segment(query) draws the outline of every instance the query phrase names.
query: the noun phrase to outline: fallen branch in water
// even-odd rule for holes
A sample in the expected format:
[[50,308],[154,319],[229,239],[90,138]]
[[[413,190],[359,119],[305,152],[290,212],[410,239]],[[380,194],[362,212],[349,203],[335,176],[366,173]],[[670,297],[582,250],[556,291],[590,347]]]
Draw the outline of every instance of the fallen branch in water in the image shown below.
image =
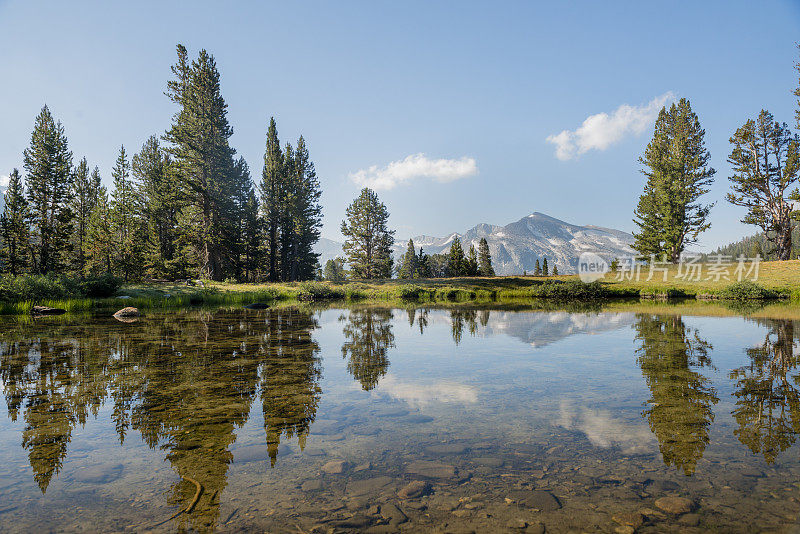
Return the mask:
[[187,507],[180,510],[170,517],[163,521],[153,526],[155,527],[160,526],[174,519],[180,515],[184,513],[191,513],[199,500],[200,497],[203,490],[203,488],[201,484],[192,478],[187,476],[182,476],[181,478],[189,482],[193,483],[196,487],[196,491],[191,501]]

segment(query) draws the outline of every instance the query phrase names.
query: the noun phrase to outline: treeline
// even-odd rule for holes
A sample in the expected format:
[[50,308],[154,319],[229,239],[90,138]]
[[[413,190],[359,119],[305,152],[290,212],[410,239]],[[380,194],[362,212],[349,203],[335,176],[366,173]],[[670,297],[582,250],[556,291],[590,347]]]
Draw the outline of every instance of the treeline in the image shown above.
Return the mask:
[[[640,160],[647,181],[634,214],[639,231],[634,233],[636,250],[644,257],[652,255],[677,263],[686,247],[697,242],[700,234],[710,227],[709,216],[713,203],[705,203],[702,199],[710,189],[716,171],[710,164],[711,155],[705,146],[705,131],[687,99],[683,98],[677,103],[663,108],[657,118],[653,137]],[[796,207],[800,197],[800,137],[763,108],[755,119],[749,119],[730,136],[731,151],[727,159],[733,168],[729,180],[732,189],[725,197],[731,204],[747,208],[742,223],[759,226],[765,241],[758,241],[763,253],[780,260],[791,259],[794,248],[793,228],[800,214]],[[800,81],[792,93],[796,98],[796,127],[800,130]],[[746,255],[755,251],[755,243],[748,243],[746,251],[739,247],[734,248]],[[800,62],[795,67],[800,75]]]
[[109,274],[131,281],[147,278],[172,279],[194,278],[285,281],[313,279],[318,271],[318,257],[311,248],[319,238],[321,224],[320,185],[303,136],[282,148],[274,119],[269,124],[261,179],[256,186],[247,164],[228,143],[233,131],[227,119],[227,105],[221,94],[220,75],[213,57],[204,50],[191,62],[185,47],[179,44],[166,94],[178,108],[166,133],[151,136],[132,157],[122,145],[111,174],[114,183],[110,192],[103,185],[98,167],[91,168],[85,157],[74,163],[64,128],[45,105],[36,119],[29,146],[23,153],[23,174],[16,168],[11,173],[0,222],[0,274],[68,274],[85,277]]

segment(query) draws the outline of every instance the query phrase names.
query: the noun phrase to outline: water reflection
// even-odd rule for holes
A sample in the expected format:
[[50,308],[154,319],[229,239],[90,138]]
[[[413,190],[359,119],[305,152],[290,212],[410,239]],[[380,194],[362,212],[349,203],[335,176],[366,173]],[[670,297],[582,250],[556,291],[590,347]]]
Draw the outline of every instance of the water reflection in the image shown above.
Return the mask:
[[652,396],[647,402],[649,406],[643,413],[659,443],[659,447],[665,464],[675,466],[688,475],[693,474],[697,463],[709,442],[709,428],[714,419],[713,407],[719,400],[709,378],[701,371],[711,367],[710,352],[713,348],[710,343],[701,338],[698,330],[687,327],[681,316],[660,316],[644,314],[638,316],[634,326],[635,338],[639,345],[636,350],[637,360]]
[[798,358],[796,348],[794,322],[787,320],[762,320],[757,322],[769,328],[763,344],[746,350],[750,363],[731,372],[729,377],[736,382],[736,407],[733,413],[739,427],[733,432],[753,453],[762,454],[768,463],[774,463],[778,455],[794,443],[800,430],[800,376],[797,372]]
[[[532,428],[582,432],[589,447],[652,458],[657,442],[663,463],[691,476],[712,442],[711,433],[720,392],[733,387],[735,437],[753,453],[773,463],[794,444],[800,431],[800,376],[794,321],[768,319],[754,321],[765,333],[764,342],[745,350],[749,363],[715,378],[714,346],[689,317],[643,313],[487,310],[474,308],[406,309],[409,329],[395,323],[402,310],[362,307],[330,312],[335,336],[332,351],[348,384],[357,383],[368,395],[346,388],[353,395],[323,416],[338,435],[349,423],[382,425],[365,414],[347,419],[347,402],[388,397],[397,405],[369,407],[387,425],[405,425],[410,438],[403,462],[428,454],[415,449],[413,425],[424,425],[434,417],[408,416],[410,410],[433,409],[439,433],[449,431],[446,415],[454,413],[484,433],[481,456],[485,473],[494,475],[492,465],[522,466],[511,456],[499,463],[485,457],[498,439],[491,424],[506,418],[519,420],[520,435],[534,416]],[[171,526],[183,530],[210,530],[220,522],[220,496],[227,489],[230,466],[240,452],[236,433],[260,407],[265,427],[257,430],[259,443],[246,447],[251,457],[262,455],[274,468],[289,439],[304,449],[322,401],[322,355],[316,332],[320,327],[320,315],[308,309],[282,308],[260,311],[195,311],[152,316],[130,325],[104,319],[73,323],[62,319],[9,326],[0,333],[0,373],[10,420],[22,422],[21,447],[26,451],[34,480],[43,494],[62,470],[74,432],[107,406],[120,444],[137,435],[153,450],[161,451],[176,475],[165,500],[176,509],[193,501],[196,481],[204,488],[193,513],[177,516]],[[594,397],[552,384],[582,380],[569,369],[550,370],[565,353],[586,348],[587,359],[598,356],[607,373],[597,379],[603,394],[616,395],[621,384],[637,391],[632,417]],[[403,358],[417,355],[394,352],[406,335],[416,337],[431,336],[431,359],[449,357],[448,351],[436,352],[442,343],[459,345],[461,359],[440,361],[439,374],[419,375],[404,369]],[[471,349],[491,336],[505,336],[508,346],[521,347],[518,359],[493,357],[492,364],[480,363]],[[548,352],[542,349],[572,336],[617,331],[597,353],[581,342]],[[564,463],[580,453],[578,442],[563,441]],[[642,414],[650,429],[639,419],[639,401],[647,404]],[[741,345],[733,346],[740,357],[737,366],[743,363]],[[555,412],[547,412],[548,402],[554,398]],[[625,370],[634,370],[631,378],[620,378]],[[555,455],[545,460],[556,470]],[[631,325],[636,350],[630,350]]]
[[395,338],[392,332],[392,326],[393,312],[388,309],[378,309],[366,308],[350,310],[340,317],[340,321],[344,322],[343,333],[345,340],[341,348],[342,356],[348,361],[347,368],[351,375],[360,382],[363,390],[368,391],[372,390],[387,372],[389,367],[388,350],[395,346]]
[[230,448],[236,438],[235,430],[248,420],[250,408],[260,390],[268,451],[273,466],[281,439],[297,437],[302,449],[321,396],[319,348],[310,335],[317,325],[312,313],[286,308],[257,313],[218,314],[203,312],[169,315],[161,319],[149,319],[132,327],[114,324],[66,325],[51,324],[21,325],[2,334],[0,345],[0,376],[3,380],[10,419],[23,418],[22,447],[27,450],[35,481],[43,493],[62,466],[75,425],[85,425],[89,413],[96,415],[103,402],[112,402],[112,417],[121,444],[132,429],[153,449],[160,448],[178,476],[167,502],[184,507],[192,498],[197,488],[186,480],[195,479],[204,489],[192,515],[181,515],[175,520],[180,528],[201,529],[217,523],[220,494],[227,485],[226,474],[233,457]]

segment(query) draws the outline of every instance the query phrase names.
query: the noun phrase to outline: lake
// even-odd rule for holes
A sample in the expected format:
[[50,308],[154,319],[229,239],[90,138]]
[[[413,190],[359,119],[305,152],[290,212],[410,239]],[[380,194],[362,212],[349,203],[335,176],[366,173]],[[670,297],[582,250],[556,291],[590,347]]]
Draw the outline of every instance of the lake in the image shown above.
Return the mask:
[[800,375],[798,349],[800,309],[782,305],[731,309],[721,305],[618,304],[603,306],[555,306],[524,304],[478,308],[287,307],[258,311],[231,309],[155,312],[128,324],[106,316],[0,317],[0,369],[5,405],[0,411],[0,531],[110,531],[429,532],[596,532],[727,531],[798,531],[800,484]]

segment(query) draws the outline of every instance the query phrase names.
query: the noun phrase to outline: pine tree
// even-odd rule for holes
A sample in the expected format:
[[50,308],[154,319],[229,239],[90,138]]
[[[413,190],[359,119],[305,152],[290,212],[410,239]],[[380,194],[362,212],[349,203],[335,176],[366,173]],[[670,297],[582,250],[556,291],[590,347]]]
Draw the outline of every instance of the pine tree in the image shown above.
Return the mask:
[[101,185],[98,189],[94,207],[90,216],[87,228],[87,255],[84,269],[86,275],[94,276],[113,273],[112,258],[114,251],[114,233],[110,219],[111,211],[107,190]]
[[245,280],[252,282],[256,281],[261,259],[260,247],[261,243],[263,223],[259,213],[259,203],[252,188],[248,193],[247,202],[245,208],[243,230],[243,264]]
[[185,232],[178,240],[181,251],[193,259],[201,275],[217,280],[223,279],[226,267],[224,257],[228,237],[227,226],[233,205],[234,150],[229,146],[229,139],[233,132],[227,120],[227,106],[221,94],[220,75],[213,57],[204,50],[200,51],[196,60],[189,65],[186,47],[177,45],[178,61],[172,68],[175,79],[169,82],[167,96],[180,107],[164,137],[171,144],[167,151],[174,157],[181,190],[187,201],[179,216],[181,223],[179,227]]
[[398,272],[398,278],[405,279],[413,279],[418,277],[418,260],[415,247],[412,239],[409,239],[406,253],[402,257],[400,261],[400,268]]
[[142,247],[143,265],[147,274],[157,278],[165,277],[174,278],[177,274],[174,269],[177,217],[181,204],[181,200],[170,158],[161,147],[158,136],[151,136],[143,145],[139,153],[133,156],[131,164],[131,175],[138,184],[141,215],[146,244]]
[[541,276],[542,273],[540,264],[538,258],[537,259],[535,265],[534,272],[534,276]]
[[280,145],[275,120],[271,118],[268,130],[260,190],[265,222],[266,256],[268,261],[267,276],[270,281],[276,281],[280,280],[279,265],[279,244],[281,220],[281,216],[284,206],[284,177],[285,167],[283,155]]
[[456,235],[453,239],[448,256],[447,265],[447,277],[455,277],[464,276],[466,273],[467,265],[460,238]]
[[648,178],[634,215],[634,221],[641,230],[635,236],[634,248],[644,255],[655,254],[660,257],[665,254],[669,261],[677,263],[686,246],[697,242],[698,235],[710,227],[707,219],[713,204],[703,205],[699,201],[713,182],[715,170],[709,166],[710,155],[704,144],[705,131],[701,128],[698,117],[692,110],[688,99],[682,98],[679,102],[661,110],[656,122],[654,136],[639,161],[646,168],[641,172]]
[[485,238],[481,238],[479,243],[478,260],[480,276],[489,277],[495,276],[495,273],[492,264],[491,256],[487,240]]
[[111,195],[111,224],[113,232],[114,252],[112,260],[114,271],[122,275],[125,281],[139,278],[143,265],[143,235],[140,215],[141,211],[141,201],[138,189],[131,177],[131,169],[124,146],[122,146],[112,173],[114,188]]
[[391,248],[394,242],[394,231],[389,231],[387,226],[389,214],[384,204],[380,202],[375,192],[368,188],[363,188],[360,194],[346,210],[346,220],[342,221],[341,232],[346,238],[343,248],[353,277],[357,279],[366,279],[387,278],[391,277],[393,260],[391,252]]
[[474,245],[470,244],[470,248],[467,254],[465,265],[466,276],[476,276],[479,274],[479,270],[477,254]]
[[727,200],[735,205],[745,207],[748,211],[742,222],[759,226],[774,245],[778,260],[790,260],[792,245],[792,228],[793,200],[800,200],[800,195],[788,195],[789,189],[798,182],[800,163],[798,156],[798,137],[792,135],[786,124],[775,121],[773,115],[762,109],[756,121],[749,120],[729,139],[733,147],[728,160],[731,164],[733,173],[729,178],[733,192],[727,194]]
[[542,275],[545,276],[549,276],[549,272],[547,259],[546,256],[543,260],[542,265]]
[[306,280],[313,279],[314,273],[318,267],[318,255],[313,249],[314,244],[319,240],[322,221],[322,211],[320,203],[321,190],[313,162],[312,162],[304,139],[302,135],[298,140],[294,156],[293,173],[290,180],[292,194],[292,201],[290,206],[291,238],[291,250],[289,280]]
[[94,177],[90,175],[87,161],[85,156],[73,171],[73,179],[70,203],[72,212],[74,216],[74,230],[73,235],[74,269],[83,277],[86,260],[87,231],[90,217],[96,198]]
[[62,124],[55,122],[47,106],[44,106],[36,119],[29,148],[24,151],[24,167],[26,172],[27,196],[32,233],[31,240],[33,270],[43,275],[60,270],[65,263],[69,252],[69,239],[71,228],[71,214],[68,203],[72,179],[72,155],[68,148],[67,139]]
[[553,273],[552,271],[553,276],[558,276],[558,269],[557,265],[554,265],[553,268]]
[[433,276],[432,272],[431,259],[428,255],[424,253],[421,246],[419,253],[417,257],[417,264],[418,274],[419,278],[430,278]]
[[0,235],[1,239],[0,256],[3,271],[15,276],[23,273],[28,265],[29,236],[28,221],[28,208],[21,176],[16,168],[10,173],[8,186],[4,196],[4,205],[3,212],[0,218]]
[[345,280],[344,259],[339,257],[334,259],[330,259],[326,262],[323,274],[324,279],[330,281],[339,282]]

